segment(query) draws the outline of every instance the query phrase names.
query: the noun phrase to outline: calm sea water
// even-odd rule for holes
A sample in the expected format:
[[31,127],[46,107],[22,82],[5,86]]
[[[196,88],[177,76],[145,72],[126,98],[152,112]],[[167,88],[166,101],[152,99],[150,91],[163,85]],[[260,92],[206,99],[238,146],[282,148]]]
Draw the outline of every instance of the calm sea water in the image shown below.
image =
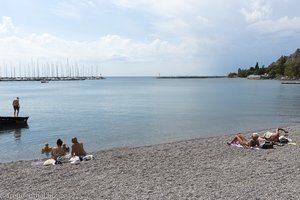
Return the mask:
[[71,144],[71,138],[76,135],[79,140],[84,143],[87,151],[93,151],[116,147],[154,144],[194,138],[230,134],[296,124],[300,122],[300,85],[284,85],[277,81],[271,80],[257,81],[242,79],[159,79],[146,77],[148,78],[108,78],[104,80],[86,81],[55,81],[44,84],[37,82],[0,82],[0,116],[13,116],[13,110],[11,104],[14,97],[19,96],[21,105],[20,116],[30,116],[28,128],[0,131],[0,162],[23,159],[45,158],[39,151],[46,142],[55,147],[57,138],[61,138],[67,145]]

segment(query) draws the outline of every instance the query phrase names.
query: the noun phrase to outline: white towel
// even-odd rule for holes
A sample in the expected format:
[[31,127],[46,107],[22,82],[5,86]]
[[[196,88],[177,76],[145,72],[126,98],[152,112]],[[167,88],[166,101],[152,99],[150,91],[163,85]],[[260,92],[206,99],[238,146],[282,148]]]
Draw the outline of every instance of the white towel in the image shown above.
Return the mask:
[[79,164],[80,162],[80,158],[77,156],[70,158],[70,163],[73,164]]
[[55,165],[56,160],[55,162],[55,160],[51,158],[51,159],[46,160],[43,164],[45,166],[51,165]]

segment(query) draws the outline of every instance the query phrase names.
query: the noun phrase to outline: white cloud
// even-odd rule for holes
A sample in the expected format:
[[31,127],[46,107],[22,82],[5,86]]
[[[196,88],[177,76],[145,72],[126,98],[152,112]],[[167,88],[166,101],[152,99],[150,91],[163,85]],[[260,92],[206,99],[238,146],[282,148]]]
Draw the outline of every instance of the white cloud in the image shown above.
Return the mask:
[[254,22],[266,19],[269,17],[272,12],[272,10],[271,6],[266,3],[265,0],[251,0],[249,6],[249,8],[243,8],[240,10],[241,12],[244,16],[246,20],[247,21],[251,23]]
[[[157,71],[163,71],[162,64],[166,71],[174,73],[174,75],[182,74],[189,74],[195,71],[195,66],[202,62],[204,67],[209,62],[206,57],[200,56],[197,52],[200,50],[199,45],[207,47],[214,43],[207,38],[195,39],[195,33],[192,37],[188,37],[188,30],[198,29],[198,25],[208,26],[209,20],[194,11],[185,18],[181,14],[174,11],[171,18],[166,17],[162,25],[169,20],[171,20],[170,26],[160,27],[167,32],[177,32],[181,39],[175,42],[171,40],[161,39],[158,34],[156,37],[151,37],[151,40],[139,41],[134,40],[128,37],[117,35],[110,35],[102,36],[97,39],[90,39],[87,41],[81,41],[69,40],[61,37],[55,36],[49,33],[24,35],[24,33],[20,35],[0,37],[0,55],[7,60],[27,62],[33,59],[45,60],[51,62],[68,58],[72,61],[80,63],[90,62],[106,63],[113,68],[120,65],[140,65],[138,72],[143,71],[140,69],[145,69],[145,73],[153,73],[157,74]],[[64,4],[64,0],[60,5],[66,9],[71,4]],[[10,27],[15,27],[10,18],[5,22],[11,22],[6,24],[10,24]],[[187,12],[193,10],[191,6],[186,6]],[[195,59],[199,61],[196,64],[194,61]],[[175,8],[180,5],[174,4]],[[164,8],[169,9],[166,5]],[[121,69],[118,73],[122,73]]]
[[85,4],[91,7],[96,8],[96,6],[94,2],[92,1],[84,1],[87,3]]
[[[58,59],[68,59],[78,62],[96,62],[105,63],[109,72],[121,74],[126,72],[130,72],[138,75],[164,73],[171,73],[175,75],[194,74],[219,74],[227,71],[226,67],[242,66],[246,63],[254,63],[271,44],[282,45],[282,40],[275,41],[274,37],[283,37],[292,36],[297,39],[299,31],[299,19],[298,14],[295,10],[291,9],[297,1],[293,0],[282,1],[278,0],[220,0],[211,1],[201,0],[175,0],[171,1],[147,0],[114,0],[110,1],[98,0],[57,0],[53,5],[44,9],[54,11],[46,18],[51,20],[48,25],[40,26],[37,20],[31,26],[16,18],[20,28],[28,33],[14,33],[16,29],[11,19],[5,22],[0,22],[2,32],[6,32],[7,34],[0,34],[0,54],[3,58],[22,59],[42,58],[52,61]],[[286,50],[290,44],[285,41]],[[236,64],[237,56],[241,63]],[[68,28],[62,27],[65,23]],[[30,34],[36,32],[40,34]],[[275,49],[283,49],[279,47]]]
[[[116,35],[109,35],[102,37],[95,41],[85,42],[72,41],[63,39],[46,33],[39,35],[35,34],[25,37],[18,36],[0,37],[0,55],[8,61],[28,63],[32,60],[38,59],[39,61],[50,62],[62,61],[68,58],[70,62],[87,63],[107,63],[111,73],[126,73],[124,66],[137,65],[139,62],[141,66],[140,65],[135,72],[142,71],[140,68],[145,69],[144,73],[149,73],[156,74],[160,71],[162,71],[160,64],[165,63],[181,63],[188,58],[186,55],[191,48],[189,48],[185,45],[176,46],[169,43],[169,42],[156,39],[146,42],[136,42],[126,38]],[[172,73],[176,73],[180,71],[189,71],[189,67],[187,64],[185,68],[173,69]],[[146,70],[144,66],[152,63],[151,69]],[[111,70],[118,65],[118,72]],[[120,65],[124,65],[123,66],[120,70]]]
[[266,20],[255,23],[251,25],[251,27],[261,32],[262,33],[274,33],[282,31],[299,31],[300,29],[300,17],[296,17],[290,18],[286,16],[274,21],[276,20]]
[[119,6],[125,9],[141,11],[151,14],[155,19],[152,23],[153,29],[158,32],[168,35],[168,39],[171,40],[175,37],[175,40],[184,40],[191,37],[199,37],[199,33],[203,37],[204,30],[214,27],[214,22],[207,17],[211,13],[207,13],[208,7],[215,7],[205,1],[201,0],[188,0],[184,1],[180,0],[167,1],[151,0],[115,0],[114,3]]
[[[292,7],[295,5],[297,7],[294,2],[290,0],[282,1],[276,0],[278,1],[272,0],[274,1],[268,0],[251,0],[248,8],[243,8],[240,10],[243,15],[248,23],[248,30],[254,31],[257,33],[256,36],[263,36],[262,39],[267,41],[272,39],[273,43],[289,37],[294,36],[300,31],[300,17],[292,15],[294,14]],[[281,13],[281,7],[285,10],[291,10],[291,12],[285,12]],[[267,36],[270,39],[266,39]],[[275,8],[274,13],[272,12]]]
[[[164,72],[175,75],[202,74],[215,74],[214,70],[212,66],[217,64],[217,55],[219,51],[226,43],[223,36],[218,36],[214,33],[210,34],[216,26],[215,21],[212,17],[211,8],[216,9],[212,16],[218,16],[219,12],[225,3],[218,3],[218,5],[214,5],[205,1],[191,0],[183,1],[179,0],[169,1],[156,1],[142,0],[134,1],[119,0],[114,2],[119,6],[116,11],[121,11],[127,14],[147,13],[147,25],[152,26],[146,36],[147,40],[136,40],[128,35],[128,37],[121,34],[109,34],[99,37],[97,40],[88,38],[87,41],[73,41],[47,33],[43,34],[33,34],[29,36],[17,36],[13,38],[4,38],[0,39],[0,54],[11,59],[19,58],[25,60],[38,58],[52,61],[58,59],[68,59],[78,62],[98,62],[105,63],[111,69],[118,67],[120,73],[124,73],[126,66],[135,66],[136,73],[142,73],[155,74]],[[58,2],[56,13],[62,16],[75,19],[80,17],[83,11],[78,8],[87,6],[99,5],[99,1],[90,1],[95,4],[79,6],[79,2],[73,0],[69,2],[65,1]],[[5,44],[10,46],[9,51],[4,48]],[[155,34],[155,37],[148,37]]]
[[0,34],[11,34],[16,32],[17,30],[14,25],[11,18],[7,16],[3,16],[1,21],[0,24]]
[[96,8],[96,4],[91,0],[59,0],[57,4],[56,3],[52,9],[52,12],[56,15],[64,18],[73,19],[81,19],[84,14],[83,10],[88,10]]
[[[273,42],[277,42],[286,40],[290,40],[291,41],[299,37],[298,36],[300,33],[300,17],[296,17],[290,18],[286,16],[280,18],[276,20],[264,20],[254,23],[249,26],[249,28],[255,31],[259,34],[264,38],[268,37],[268,40],[272,40]],[[291,40],[291,37],[295,38]]]

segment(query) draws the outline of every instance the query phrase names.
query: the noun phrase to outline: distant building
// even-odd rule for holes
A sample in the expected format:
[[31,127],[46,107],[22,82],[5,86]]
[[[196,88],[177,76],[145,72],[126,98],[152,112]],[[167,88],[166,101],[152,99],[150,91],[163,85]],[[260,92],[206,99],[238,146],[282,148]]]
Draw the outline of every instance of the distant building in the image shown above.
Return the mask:
[[261,79],[261,75],[250,75],[246,77],[248,78],[246,79],[259,80]]
[[251,75],[247,76],[247,79],[257,80],[264,79],[269,79],[269,78],[268,74],[263,74],[265,75]]

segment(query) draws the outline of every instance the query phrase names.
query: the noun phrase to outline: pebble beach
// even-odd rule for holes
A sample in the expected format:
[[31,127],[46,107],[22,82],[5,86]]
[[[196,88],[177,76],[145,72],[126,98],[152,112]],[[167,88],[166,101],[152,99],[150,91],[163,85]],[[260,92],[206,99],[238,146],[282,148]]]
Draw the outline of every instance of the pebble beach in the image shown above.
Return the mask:
[[[43,166],[44,160],[30,160],[5,163],[0,163],[0,199],[125,199],[214,199],[300,199],[300,163],[299,156],[300,126],[285,127],[289,132],[289,136],[297,145],[274,146],[274,149],[266,149],[254,150],[235,147],[226,144],[234,135],[228,135],[206,138],[201,138],[170,143],[138,147],[118,148],[96,152],[89,152],[97,159],[89,161],[83,161],[76,165],[65,163],[57,165]],[[246,136],[250,137],[251,133],[247,132]],[[267,130],[261,130],[261,135]]]

